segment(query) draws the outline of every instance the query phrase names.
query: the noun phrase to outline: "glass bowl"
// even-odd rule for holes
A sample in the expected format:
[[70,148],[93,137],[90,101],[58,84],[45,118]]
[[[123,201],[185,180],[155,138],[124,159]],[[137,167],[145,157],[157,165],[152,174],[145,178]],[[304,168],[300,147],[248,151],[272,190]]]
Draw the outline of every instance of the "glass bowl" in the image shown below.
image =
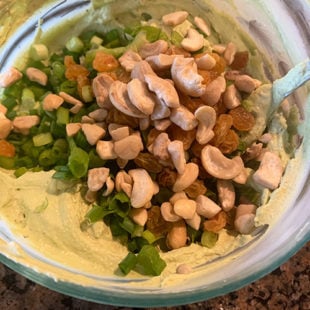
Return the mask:
[[[166,279],[157,279],[150,285],[147,278],[139,278],[99,275],[67,266],[46,258],[42,254],[28,247],[19,236],[15,236],[2,218],[0,209],[0,261],[17,272],[42,285],[65,294],[95,302],[121,306],[142,307],[167,306],[186,304],[204,300],[236,290],[266,275],[288,259],[310,239],[310,210],[307,205],[310,198],[309,175],[310,159],[309,121],[310,113],[310,88],[308,83],[293,94],[290,99],[299,106],[303,123],[300,127],[302,142],[296,153],[298,160],[293,167],[289,167],[278,192],[268,205],[271,211],[268,220],[271,225],[262,225],[256,232],[256,236],[252,241],[222,257],[196,267],[191,274],[170,276]],[[176,1],[177,4],[166,1],[98,1],[93,1],[95,5],[106,2],[106,12],[113,12],[113,8],[123,12],[133,12],[137,7],[147,5],[157,6],[159,15],[165,12],[173,11],[175,7],[195,10],[215,24],[220,18],[224,24],[226,19],[223,14],[228,14],[240,29],[250,36],[266,58],[263,68],[270,81],[285,74],[291,67],[309,57],[310,43],[310,4],[304,1],[251,1],[247,0],[225,1]],[[60,28],[59,36],[68,37],[80,28],[74,23],[75,19],[89,10],[91,1],[45,1],[44,5],[31,1],[10,1],[2,5],[0,18],[4,26],[0,29],[1,37],[0,70],[4,71],[9,66],[23,61],[22,55],[39,32],[38,21],[47,41],[52,39],[48,34],[51,29],[65,20],[70,23],[70,27]],[[220,33],[224,42],[233,41],[239,28],[234,28],[232,32]],[[95,21],[99,27],[109,19],[99,18]],[[213,16],[211,12],[217,12],[218,16]],[[164,8],[158,6],[164,3]]]

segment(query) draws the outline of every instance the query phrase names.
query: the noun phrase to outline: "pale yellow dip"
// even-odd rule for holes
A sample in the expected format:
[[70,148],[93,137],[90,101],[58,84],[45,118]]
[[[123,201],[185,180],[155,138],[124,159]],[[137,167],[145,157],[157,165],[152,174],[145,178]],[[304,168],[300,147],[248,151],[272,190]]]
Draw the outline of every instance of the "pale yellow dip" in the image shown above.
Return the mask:
[[[99,222],[85,232],[81,231],[80,226],[84,216],[91,206],[85,203],[80,194],[79,189],[80,185],[64,184],[51,178],[53,171],[45,172],[27,173],[17,179],[9,172],[0,170],[0,251],[9,258],[46,274],[58,280],[76,281],[85,285],[92,282],[90,277],[114,277],[118,264],[127,255],[127,249],[118,242],[113,240],[109,228],[105,226],[103,222]],[[147,284],[142,282],[142,286],[156,287],[173,285],[184,276],[176,274],[176,267],[184,262],[199,272],[201,271],[200,265],[230,253],[251,240],[252,236],[233,236],[222,230],[219,235],[219,239],[215,247],[211,249],[194,244],[180,249],[161,254],[167,265],[161,276],[147,280]],[[294,159],[290,162],[287,172],[282,181],[282,186],[272,194],[269,203],[258,209],[257,226],[265,224],[271,225],[278,220],[280,214],[285,211],[284,203],[294,199],[294,190],[290,185],[292,176],[298,178],[298,173],[303,169],[304,155],[302,146]],[[253,67],[259,78],[263,79],[262,69],[259,65],[262,56],[257,52],[249,39],[243,35],[239,36],[235,34],[233,39],[241,48],[248,48],[252,50]],[[284,140],[280,134],[283,118],[279,116],[280,121],[274,124],[274,140],[269,146],[280,152]],[[68,36],[86,27],[95,18],[91,14],[83,17],[78,25],[70,28]],[[108,21],[111,11],[103,9],[98,12],[92,12],[97,18],[97,23]],[[227,23],[220,23],[215,27],[218,32],[226,34],[231,31],[231,24],[227,19]],[[227,257],[212,266],[219,269],[221,264],[235,258],[237,253]],[[167,7],[163,6],[157,14],[162,14],[177,4],[172,4]],[[53,42],[55,32],[46,35],[46,42]],[[132,279],[142,277],[132,272],[127,279]],[[282,160],[286,165],[288,158],[282,152]],[[265,191],[263,197],[269,198],[269,192]],[[126,1],[129,8],[132,1]]]

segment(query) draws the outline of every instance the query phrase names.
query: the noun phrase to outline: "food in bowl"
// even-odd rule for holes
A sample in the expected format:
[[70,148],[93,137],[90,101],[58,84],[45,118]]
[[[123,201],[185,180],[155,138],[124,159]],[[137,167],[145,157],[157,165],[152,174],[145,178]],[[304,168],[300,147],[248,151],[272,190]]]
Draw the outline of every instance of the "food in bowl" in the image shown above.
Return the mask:
[[245,46],[241,40],[222,41],[211,25],[197,14],[189,14],[189,10],[167,12],[159,17],[160,13],[151,11],[136,12],[137,25],[124,19],[123,25],[113,20],[104,27],[104,31],[91,29],[71,35],[64,43],[64,47],[53,50],[53,44],[44,42],[44,36],[30,46],[29,59],[24,67],[8,69],[0,78],[3,87],[2,114],[1,166],[15,172],[1,171],[1,178],[5,184],[1,189],[1,216],[9,223],[10,228],[41,255],[71,268],[98,275],[129,274],[138,278],[137,273],[164,277],[177,273],[186,273],[209,260],[225,255],[256,237],[260,206],[266,204],[272,191],[278,188],[285,167],[292,158],[299,142],[297,132],[298,110],[286,101],[264,130],[256,138],[256,126],[261,120],[259,109],[252,113],[264,84],[268,82],[261,66],[266,60],[247,37]]

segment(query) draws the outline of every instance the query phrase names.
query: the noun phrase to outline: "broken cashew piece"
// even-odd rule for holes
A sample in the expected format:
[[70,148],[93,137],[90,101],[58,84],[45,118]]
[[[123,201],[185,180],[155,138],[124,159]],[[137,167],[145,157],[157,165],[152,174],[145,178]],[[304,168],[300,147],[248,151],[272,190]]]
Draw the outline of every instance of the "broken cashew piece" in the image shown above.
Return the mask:
[[171,110],[170,119],[172,122],[181,128],[185,131],[189,131],[197,127],[198,123],[197,119],[196,118],[193,113],[188,110],[185,106],[181,105],[180,107]]
[[186,162],[185,154],[183,144],[183,142],[178,140],[174,140],[168,144],[167,148],[173,163],[178,173],[179,174],[183,174],[185,170]]
[[188,199],[179,199],[174,203],[173,208],[174,212],[179,216],[184,219],[191,219],[194,217],[196,210],[196,203],[194,200]]
[[99,167],[101,168],[94,168],[89,170],[88,173],[88,177],[87,181],[88,189],[93,192],[95,192],[101,189],[105,183],[109,175],[110,171],[109,169],[104,167]]
[[226,180],[218,179],[217,182],[217,188],[219,200],[221,206],[225,212],[227,212],[233,208],[235,203],[235,190],[233,184],[231,180]]
[[209,27],[204,20],[204,19],[201,18],[197,16],[194,17],[194,22],[197,27],[206,35],[209,36],[211,33],[210,29],[209,28]]
[[199,195],[196,199],[197,209],[197,213],[202,216],[206,218],[211,218],[213,217],[221,211],[221,208],[212,200],[206,196],[204,195]]
[[165,221],[170,222],[175,222],[180,220],[182,218],[174,212],[174,210],[173,205],[169,202],[163,202],[161,205],[160,212],[161,210],[161,214]]
[[187,229],[184,220],[180,220],[180,221],[175,222],[169,232],[168,232],[166,240],[168,248],[173,249],[177,249],[185,246],[186,245],[187,237]]
[[196,134],[196,139],[198,143],[202,145],[207,143],[214,137],[214,133],[213,129],[215,125],[216,121],[216,112],[214,108],[209,106],[202,106],[197,109],[196,110],[194,114],[199,123],[198,126]]
[[142,46],[139,50],[139,53],[142,58],[143,59],[147,58],[147,57],[165,53],[168,50],[169,46],[168,42],[164,40],[158,40],[156,41],[151,43],[147,43]]
[[114,144],[114,151],[116,155],[122,159],[128,160],[132,160],[136,158],[140,152],[141,151],[143,150],[143,144],[140,136],[139,136],[135,134],[131,134],[131,135],[120,140],[115,141]]
[[206,103],[211,106],[213,106],[219,101],[221,96],[224,92],[226,88],[226,81],[224,77],[222,76],[217,77],[217,78],[207,85],[205,92],[201,97],[202,100]]
[[240,204],[236,209],[236,213],[234,223],[235,228],[239,233],[244,234],[250,234],[253,230],[255,226],[255,220],[256,206],[253,204]]
[[188,12],[184,11],[175,11],[177,12],[170,13],[163,16],[162,17],[162,23],[163,21],[164,25],[171,26],[175,26],[180,24],[184,22],[188,16],[189,14]]
[[206,145],[201,152],[201,161],[204,168],[209,174],[219,179],[232,179],[241,173],[242,169],[244,168],[242,160],[239,155],[232,159],[227,158],[218,148],[210,145]]

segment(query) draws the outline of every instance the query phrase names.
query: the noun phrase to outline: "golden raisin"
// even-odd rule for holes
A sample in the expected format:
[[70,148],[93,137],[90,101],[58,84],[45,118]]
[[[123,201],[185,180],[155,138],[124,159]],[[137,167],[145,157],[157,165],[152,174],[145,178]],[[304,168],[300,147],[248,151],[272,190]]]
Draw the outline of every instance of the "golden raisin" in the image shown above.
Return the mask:
[[202,149],[207,145],[205,144],[203,145],[198,143],[196,140],[192,145],[191,150],[191,151],[195,157],[199,158],[201,157],[201,153]]
[[106,121],[108,124],[111,123],[116,123],[122,125],[128,126],[132,128],[134,128],[138,127],[139,123],[138,119],[134,117],[129,116],[123,113],[122,112],[115,108],[111,108],[108,113]]
[[207,189],[202,180],[197,179],[188,187],[184,190],[188,197],[192,199],[196,199],[199,195],[204,195],[207,191]]
[[218,232],[223,228],[226,226],[227,220],[227,214],[223,211],[221,211],[218,213],[213,217],[204,221],[203,225],[203,229],[209,231],[217,233]]
[[203,70],[199,69],[198,71],[199,75],[200,75],[204,78],[203,79],[202,83],[206,85],[207,85],[217,78],[219,76],[218,72],[210,70]]
[[117,59],[112,55],[99,50],[96,53],[92,64],[93,68],[99,72],[107,72],[115,70],[119,65],[119,63]]
[[175,46],[176,45],[171,45],[169,49],[167,50],[166,54],[171,55],[183,55],[185,57],[191,57],[191,54],[187,51],[181,47]]
[[76,80],[77,82],[77,87],[78,93],[81,99],[82,98],[83,98],[82,94],[82,90],[83,86],[85,86],[90,85],[90,81],[87,76],[81,75],[79,76],[78,76]]
[[179,96],[181,104],[187,108],[190,112],[194,113],[200,106],[205,105],[205,104],[201,98],[192,98],[184,94],[180,93]]
[[217,73],[219,77],[225,70],[226,68],[226,62],[224,58],[216,53],[211,53],[210,55],[215,59],[216,63],[214,67],[213,66],[212,71]]
[[222,114],[217,118],[216,123],[213,129],[214,133],[214,136],[210,143],[211,144],[217,147],[222,144],[225,140],[225,138],[229,130],[232,126],[233,122],[232,116],[228,114]]
[[213,107],[215,110],[217,116],[222,115],[220,114],[225,114],[227,111],[228,110],[225,105],[223,101],[222,96],[220,99]]
[[226,135],[224,140],[218,147],[224,155],[225,154],[229,154],[237,150],[239,143],[239,137],[234,130],[230,129]]
[[149,132],[147,138],[147,146],[150,146],[155,140],[159,135],[162,132],[156,129],[157,128],[152,128]]
[[235,53],[234,59],[230,66],[233,70],[240,70],[244,69],[247,65],[249,58],[249,52],[247,51],[240,51]]
[[7,157],[11,158],[15,156],[15,146],[7,141],[5,140],[0,140],[0,156]]
[[84,66],[77,64],[73,64],[66,68],[65,75],[65,77],[69,80],[76,80],[81,76],[86,76],[86,78],[89,74],[89,72]]
[[164,235],[170,230],[171,224],[171,223],[165,221],[162,216],[161,214],[160,207],[156,206],[152,206],[150,210],[148,210],[148,218],[146,224],[147,229],[152,232],[155,236],[160,236]]
[[238,106],[238,107],[233,109],[229,111],[229,116],[230,114],[233,120],[233,127],[240,131],[250,131],[253,127],[255,124],[255,119],[253,115],[253,114],[248,111],[242,106]]
[[158,161],[156,157],[150,153],[139,153],[137,157],[134,160],[135,163],[138,167],[143,168],[149,172],[154,173],[159,173],[161,172],[163,167],[161,165]]
[[191,130],[187,131],[182,130],[180,127],[174,124],[172,124],[167,130],[168,135],[171,140],[178,140],[183,142],[183,147],[185,151],[189,149],[196,138],[196,129]]
[[171,188],[174,184],[177,178],[177,173],[174,171],[168,168],[164,168],[157,176],[157,181],[159,186]]

